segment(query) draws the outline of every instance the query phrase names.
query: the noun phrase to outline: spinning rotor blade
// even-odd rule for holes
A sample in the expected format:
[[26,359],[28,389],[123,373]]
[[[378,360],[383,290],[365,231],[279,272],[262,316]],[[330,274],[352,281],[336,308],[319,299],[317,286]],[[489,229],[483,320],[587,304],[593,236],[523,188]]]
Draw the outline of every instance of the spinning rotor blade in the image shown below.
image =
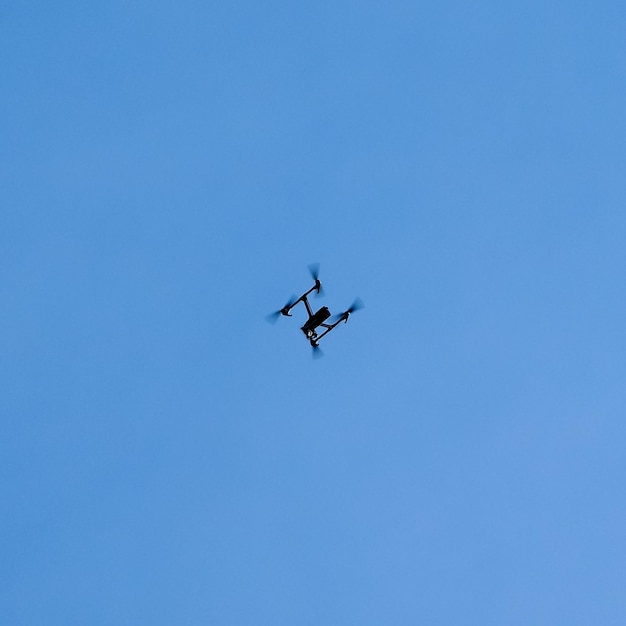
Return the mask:
[[280,315],[285,313],[282,312],[292,307],[295,302],[297,301],[297,297],[294,295],[292,295],[288,302],[283,308],[271,313],[266,316],[266,320],[270,323],[274,324],[277,320]]
[[364,305],[361,299],[357,297],[354,301],[353,303],[346,312],[351,313],[363,308],[364,308]]
[[313,263],[308,266],[308,268],[311,274],[312,278],[316,281],[319,279],[319,268],[320,264],[318,263]]
[[343,319],[347,320],[350,314],[360,309],[364,308],[364,304],[360,298],[356,298],[352,304],[348,309],[341,313],[333,316],[333,323]]
[[318,344],[314,344],[316,345],[312,345],[312,355],[313,359],[318,359],[324,356],[323,352],[320,348]]
[[272,324],[274,324],[277,320],[280,315],[281,315],[281,311],[279,310],[265,316],[266,321]]
[[320,263],[313,263],[308,266],[310,273],[316,284],[317,292],[318,295],[323,295],[324,291],[322,287],[321,282],[319,279],[319,271]]

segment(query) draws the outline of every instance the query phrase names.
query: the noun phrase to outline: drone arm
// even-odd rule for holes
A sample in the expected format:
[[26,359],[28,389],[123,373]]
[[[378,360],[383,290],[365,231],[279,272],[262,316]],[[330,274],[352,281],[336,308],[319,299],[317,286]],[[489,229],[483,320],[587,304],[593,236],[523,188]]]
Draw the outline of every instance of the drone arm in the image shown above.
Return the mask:
[[311,308],[307,298],[313,291],[317,291],[319,294],[319,289],[321,285],[320,281],[316,279],[316,284],[310,289],[301,296],[294,304],[294,306],[297,302],[301,301],[305,304],[309,317],[313,315],[313,312]]
[[313,314],[313,312],[307,298],[309,292],[308,292],[302,296],[299,300],[300,300],[304,303],[307,310],[307,312],[310,318]]
[[319,325],[327,329],[319,335],[316,339],[317,342],[331,331],[343,321],[347,321],[347,317],[341,316],[335,323],[330,324],[323,323]]

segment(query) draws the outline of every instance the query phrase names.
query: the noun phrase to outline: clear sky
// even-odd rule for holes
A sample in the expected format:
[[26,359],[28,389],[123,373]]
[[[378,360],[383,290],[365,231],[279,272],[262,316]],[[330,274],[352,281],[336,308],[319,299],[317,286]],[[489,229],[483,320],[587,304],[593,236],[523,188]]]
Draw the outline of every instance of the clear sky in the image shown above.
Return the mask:
[[[461,1],[341,0],[315,2],[166,0],[6,1],[0,7],[0,613],[6,626],[239,625],[622,626],[626,619],[626,291],[626,5],[616,0]],[[306,265],[319,261],[326,295],[311,302],[340,312],[359,295],[367,306],[324,339],[324,359],[314,360],[300,329],[302,310],[269,326],[264,316],[312,286]]]

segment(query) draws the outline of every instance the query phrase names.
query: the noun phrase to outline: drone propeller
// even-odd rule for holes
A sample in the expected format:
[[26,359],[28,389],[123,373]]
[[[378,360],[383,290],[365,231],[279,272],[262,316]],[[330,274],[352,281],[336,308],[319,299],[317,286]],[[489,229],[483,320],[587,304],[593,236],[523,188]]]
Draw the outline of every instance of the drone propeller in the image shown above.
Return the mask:
[[315,282],[317,290],[317,295],[323,295],[324,293],[321,283],[319,279],[319,263],[313,263],[308,266],[311,275]]
[[317,281],[319,277],[319,268],[320,264],[318,263],[313,263],[308,266],[308,268],[314,280]]
[[288,315],[289,310],[297,300],[297,296],[293,295],[292,296],[284,307],[266,316],[266,320],[270,323],[275,323],[281,314]]
[[320,349],[319,344],[312,344],[312,355],[313,359],[318,359],[324,356],[324,352]]
[[365,307],[361,299],[357,297],[349,308],[349,309],[345,312],[349,314]]
[[335,322],[343,319],[346,321],[351,313],[352,313],[365,307],[361,299],[357,297],[349,308],[345,311],[339,314],[335,315],[333,319]]

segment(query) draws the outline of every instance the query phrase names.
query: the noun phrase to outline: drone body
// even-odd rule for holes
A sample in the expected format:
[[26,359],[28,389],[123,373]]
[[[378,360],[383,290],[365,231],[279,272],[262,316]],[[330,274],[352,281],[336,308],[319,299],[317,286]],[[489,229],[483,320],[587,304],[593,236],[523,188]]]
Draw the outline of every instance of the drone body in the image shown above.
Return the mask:
[[[309,295],[315,290],[319,296],[321,292],[321,283],[318,276],[319,270],[319,264],[314,264],[308,267],[315,282],[314,286],[298,298],[293,298],[281,309],[269,315],[268,320],[272,322],[276,321],[279,315],[291,317],[290,310],[300,302],[304,303],[306,309],[308,314],[308,319],[301,328],[305,336],[312,346],[314,356],[320,356],[319,343],[320,340],[342,322],[346,323],[351,313],[363,307],[361,300],[357,298],[352,305],[345,311],[337,315],[328,324],[327,321],[332,316],[330,310],[325,305],[314,313],[308,299]],[[324,330],[318,332],[320,328]]]

